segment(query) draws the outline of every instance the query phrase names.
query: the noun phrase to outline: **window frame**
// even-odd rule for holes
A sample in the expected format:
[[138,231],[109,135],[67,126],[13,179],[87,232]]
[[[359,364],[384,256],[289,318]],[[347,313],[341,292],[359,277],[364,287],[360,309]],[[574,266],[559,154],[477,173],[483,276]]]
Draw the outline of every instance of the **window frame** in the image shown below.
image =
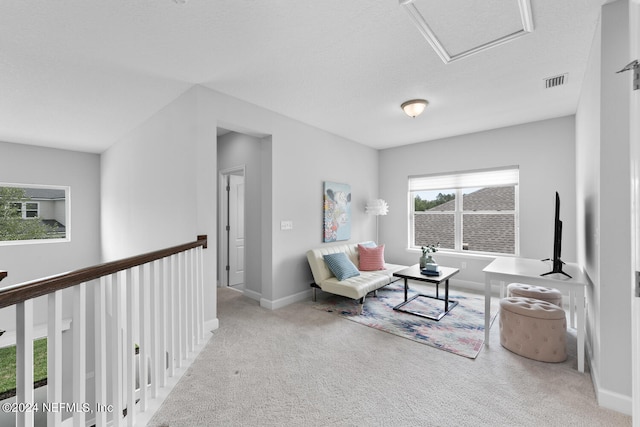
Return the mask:
[[[428,214],[441,215],[454,215],[454,248],[443,248],[439,251],[465,254],[511,256],[520,256],[520,239],[519,234],[520,228],[519,189],[519,166],[508,166],[508,167],[428,175],[408,176],[408,202],[409,206],[408,231],[408,249],[413,250],[420,250],[420,246],[415,244],[415,219],[416,215],[414,193],[421,191],[435,191],[440,190],[455,191],[454,211],[433,211]],[[463,217],[466,213],[472,215],[480,215],[495,214],[514,215],[514,253],[510,253],[467,250],[463,249],[463,230],[464,224]],[[465,189],[474,188],[507,187],[514,186],[514,210],[505,211],[494,210],[472,211],[464,211],[463,195]],[[507,176],[510,172],[515,174],[515,180],[500,182],[500,177],[496,180],[488,179],[484,185],[480,182],[472,185],[468,184],[469,178],[487,173],[497,172],[499,174],[504,171]],[[425,179],[431,179],[441,180],[445,183],[460,181],[460,185],[451,185],[439,184],[435,187],[417,189],[412,186],[412,180]]]
[[[65,206],[65,238],[47,238],[35,239],[13,240],[0,240],[0,247],[7,246],[38,244],[45,244],[71,242],[71,187],[62,185],[34,184],[0,182],[0,187],[9,187],[27,189],[39,189],[60,190],[64,191],[65,196],[64,200]],[[35,219],[30,217],[25,216],[27,211],[26,206],[27,203],[37,203],[37,214],[36,218],[40,218],[41,210],[40,201],[27,200],[21,202],[21,218],[27,220]]]

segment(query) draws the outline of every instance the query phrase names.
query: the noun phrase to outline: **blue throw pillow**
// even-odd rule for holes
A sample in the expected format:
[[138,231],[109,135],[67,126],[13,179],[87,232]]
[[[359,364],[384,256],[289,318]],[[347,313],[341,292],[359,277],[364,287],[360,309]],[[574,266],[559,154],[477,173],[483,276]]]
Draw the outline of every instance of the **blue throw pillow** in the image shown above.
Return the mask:
[[339,281],[341,281],[351,277],[359,276],[360,273],[355,265],[354,265],[344,252],[322,255],[327,265],[330,270]]

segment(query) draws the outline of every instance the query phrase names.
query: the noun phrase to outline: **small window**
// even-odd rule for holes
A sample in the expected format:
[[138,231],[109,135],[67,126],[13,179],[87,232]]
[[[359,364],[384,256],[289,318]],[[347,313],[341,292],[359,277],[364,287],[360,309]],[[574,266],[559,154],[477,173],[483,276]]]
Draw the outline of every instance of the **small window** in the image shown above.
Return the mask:
[[23,203],[23,213],[24,211],[23,217],[26,218],[35,218],[39,217],[39,203],[38,203],[26,202],[28,203]]
[[0,245],[27,243],[37,243],[70,241],[69,222],[70,213],[69,208],[69,187],[10,184],[6,183],[0,183]]
[[423,246],[439,244],[442,249],[485,253],[518,254],[518,190],[519,172],[517,166],[503,169],[464,172],[442,175],[429,175],[409,178],[409,194],[411,202],[410,239],[409,246],[416,248]]

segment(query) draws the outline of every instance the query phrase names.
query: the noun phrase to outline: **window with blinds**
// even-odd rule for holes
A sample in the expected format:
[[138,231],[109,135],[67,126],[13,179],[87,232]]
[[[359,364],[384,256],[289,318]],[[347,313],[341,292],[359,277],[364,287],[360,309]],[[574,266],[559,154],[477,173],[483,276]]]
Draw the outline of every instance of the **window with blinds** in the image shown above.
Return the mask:
[[440,243],[440,248],[455,251],[465,251],[485,253],[512,254],[517,255],[519,251],[518,232],[518,193],[519,171],[517,165],[504,168],[459,172],[446,174],[411,176],[408,181],[411,204],[410,227],[410,247],[418,248],[422,246]]

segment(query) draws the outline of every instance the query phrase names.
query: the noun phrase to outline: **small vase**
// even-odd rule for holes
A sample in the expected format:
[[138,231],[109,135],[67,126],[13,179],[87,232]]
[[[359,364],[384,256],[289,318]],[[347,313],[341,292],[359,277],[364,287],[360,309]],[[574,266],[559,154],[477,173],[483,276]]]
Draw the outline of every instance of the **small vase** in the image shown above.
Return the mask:
[[419,263],[420,269],[424,269],[426,266],[427,261],[427,257],[423,255],[422,255],[419,260]]

